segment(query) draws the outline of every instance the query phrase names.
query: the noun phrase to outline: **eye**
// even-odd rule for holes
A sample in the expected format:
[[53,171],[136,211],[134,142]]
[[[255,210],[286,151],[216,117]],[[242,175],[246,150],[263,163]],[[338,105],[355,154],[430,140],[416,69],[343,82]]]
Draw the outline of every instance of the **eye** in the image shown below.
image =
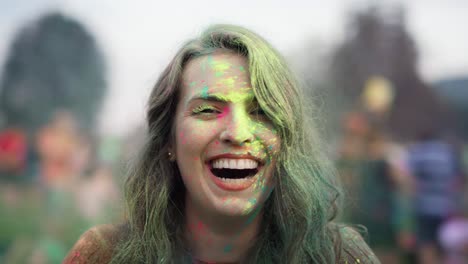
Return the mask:
[[199,114],[203,115],[216,114],[220,114],[221,112],[214,107],[213,106],[205,105],[200,105],[192,110],[192,114],[195,115],[199,115]]

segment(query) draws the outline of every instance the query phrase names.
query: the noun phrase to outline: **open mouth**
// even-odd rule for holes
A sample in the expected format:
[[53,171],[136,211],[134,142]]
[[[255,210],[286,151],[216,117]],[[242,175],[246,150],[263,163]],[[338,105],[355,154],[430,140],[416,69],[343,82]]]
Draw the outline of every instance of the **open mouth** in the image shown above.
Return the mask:
[[214,182],[217,186],[225,190],[232,191],[237,191],[244,190],[250,187],[256,180],[262,165],[261,162],[254,159],[247,158],[243,159],[227,158],[218,158],[210,161],[208,165]]
[[224,179],[241,179],[251,177],[258,173],[259,163],[258,161],[250,159],[232,159],[222,158],[220,159],[212,160],[210,163],[210,169],[214,176]]
[[259,169],[238,169],[220,168],[222,169],[216,168],[211,168],[211,171],[216,177],[226,179],[240,179],[245,178],[252,177],[257,174],[258,170]]

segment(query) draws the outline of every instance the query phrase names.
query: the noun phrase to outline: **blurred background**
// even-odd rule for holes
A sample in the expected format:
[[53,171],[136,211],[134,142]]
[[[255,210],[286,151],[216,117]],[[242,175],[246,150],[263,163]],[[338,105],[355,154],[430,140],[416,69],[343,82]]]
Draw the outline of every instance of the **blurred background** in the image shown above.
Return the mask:
[[247,27],[262,35],[286,57],[304,85],[304,94],[318,107],[309,117],[317,121],[346,193],[343,212],[339,216],[340,221],[367,227],[366,239],[383,263],[468,263],[468,203],[466,173],[468,162],[468,37],[463,25],[468,25],[468,2],[461,0],[378,0],[281,1],[277,0],[247,1],[151,1],[32,0],[0,1],[0,263],[59,263],[80,235],[92,225],[117,221],[123,217],[121,188],[127,166],[141,145],[145,130],[144,120],[146,100],[155,81],[182,43],[196,35],[211,23],[231,23]]

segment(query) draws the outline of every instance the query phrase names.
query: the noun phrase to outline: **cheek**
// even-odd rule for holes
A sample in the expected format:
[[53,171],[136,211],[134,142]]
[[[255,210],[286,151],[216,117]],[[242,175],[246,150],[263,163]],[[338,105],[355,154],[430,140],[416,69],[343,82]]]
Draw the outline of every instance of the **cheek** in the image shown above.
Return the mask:
[[261,143],[261,146],[257,146],[262,148],[267,154],[270,158],[273,158],[277,156],[280,150],[281,145],[281,141],[276,131],[272,128],[268,126],[262,125],[254,127],[255,133]]
[[177,149],[180,152],[179,155],[187,156],[188,155],[197,155],[191,158],[198,160],[199,158],[200,152],[204,150],[209,144],[216,146],[221,146],[220,142],[216,138],[219,128],[218,121],[187,120],[187,121],[182,123],[178,126],[176,131],[177,135],[176,141]]

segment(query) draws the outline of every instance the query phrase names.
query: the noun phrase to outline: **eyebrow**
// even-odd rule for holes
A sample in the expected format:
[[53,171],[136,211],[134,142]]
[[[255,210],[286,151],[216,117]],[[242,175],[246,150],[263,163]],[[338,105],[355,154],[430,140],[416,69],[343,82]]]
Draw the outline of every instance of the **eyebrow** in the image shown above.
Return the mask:
[[[209,102],[226,103],[230,101],[232,101],[223,96],[214,94],[211,94],[207,95],[195,96],[188,100],[186,105],[188,105],[192,102],[198,100],[208,101]],[[245,102],[255,102],[256,100],[255,96],[253,93],[246,96]]]

